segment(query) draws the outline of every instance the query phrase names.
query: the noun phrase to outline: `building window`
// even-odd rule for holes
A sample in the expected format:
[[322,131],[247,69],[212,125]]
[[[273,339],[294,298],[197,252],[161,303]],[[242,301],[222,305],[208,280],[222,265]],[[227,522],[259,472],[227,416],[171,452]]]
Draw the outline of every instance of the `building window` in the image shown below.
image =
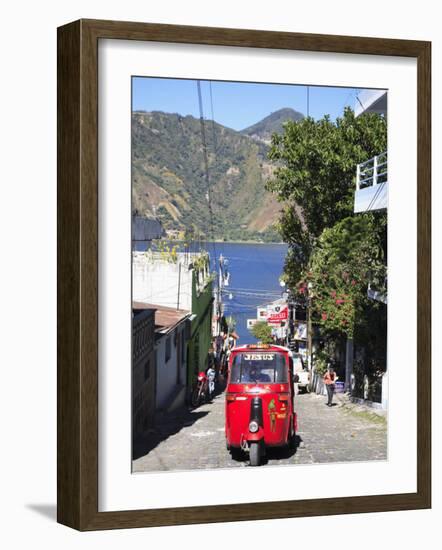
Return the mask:
[[145,363],[144,368],[144,381],[146,381],[149,379],[150,375],[150,360],[149,360]]
[[165,362],[167,363],[169,360],[171,356],[171,340],[170,336],[166,339],[165,352]]

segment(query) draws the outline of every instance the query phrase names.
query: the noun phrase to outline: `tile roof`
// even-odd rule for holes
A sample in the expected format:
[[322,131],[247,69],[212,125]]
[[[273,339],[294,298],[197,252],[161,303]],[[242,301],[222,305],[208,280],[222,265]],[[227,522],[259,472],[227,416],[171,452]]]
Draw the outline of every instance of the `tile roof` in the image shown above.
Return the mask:
[[139,302],[133,302],[132,306],[134,310],[152,309],[155,310],[155,330],[161,332],[168,332],[183,320],[190,315],[189,311],[163,306],[162,305]]

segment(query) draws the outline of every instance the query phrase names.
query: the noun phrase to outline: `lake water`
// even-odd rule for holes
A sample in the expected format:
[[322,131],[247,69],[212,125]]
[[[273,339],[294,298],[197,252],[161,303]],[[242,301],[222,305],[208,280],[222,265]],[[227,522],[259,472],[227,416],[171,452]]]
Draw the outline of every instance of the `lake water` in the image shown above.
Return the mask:
[[239,344],[252,343],[256,341],[247,328],[247,319],[255,319],[257,306],[273,301],[281,297],[282,289],[279,283],[279,278],[283,271],[284,260],[287,252],[287,244],[256,244],[234,243],[205,243],[204,247],[210,254],[213,268],[217,267],[213,258],[218,258],[221,253],[227,261],[226,268],[230,274],[229,286],[225,287],[223,299],[225,316],[232,315],[236,320],[236,331],[239,336]]
[[[221,254],[227,261],[224,266],[230,273],[229,285],[224,288],[223,298],[225,317],[232,315],[236,321],[236,331],[239,336],[239,344],[252,343],[256,341],[247,328],[247,319],[256,319],[257,307],[280,298],[283,290],[280,286],[279,279],[283,271],[284,260],[287,252],[287,244],[279,244],[219,243],[204,242],[191,244],[190,251],[206,250],[210,254],[212,270],[218,271],[218,259]],[[140,245],[137,249],[144,250],[146,246]]]

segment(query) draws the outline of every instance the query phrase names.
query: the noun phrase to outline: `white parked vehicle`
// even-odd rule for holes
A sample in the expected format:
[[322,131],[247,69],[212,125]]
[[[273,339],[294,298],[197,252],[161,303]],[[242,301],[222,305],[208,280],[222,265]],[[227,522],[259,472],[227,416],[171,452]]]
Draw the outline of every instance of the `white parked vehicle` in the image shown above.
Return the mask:
[[294,375],[298,377],[298,388],[303,390],[306,392],[310,392],[311,384],[311,373],[305,364],[301,354],[297,352],[292,352],[293,368]]

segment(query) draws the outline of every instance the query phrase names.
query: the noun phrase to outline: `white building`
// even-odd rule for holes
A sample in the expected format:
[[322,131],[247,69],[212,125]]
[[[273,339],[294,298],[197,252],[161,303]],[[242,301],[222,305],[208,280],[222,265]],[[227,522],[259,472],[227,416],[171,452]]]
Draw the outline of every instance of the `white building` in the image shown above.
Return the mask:
[[[133,252],[132,291],[133,300],[146,304],[153,304],[154,308],[186,313],[189,319],[190,327],[186,342],[187,369],[186,382],[186,391],[189,396],[199,372],[207,368],[208,352],[212,339],[212,279],[210,275],[210,260],[207,253],[178,253],[173,249],[166,249],[162,252]],[[158,343],[158,352],[159,356],[165,355],[167,350],[159,349],[162,346],[169,346],[167,339]],[[168,378],[164,373],[164,384],[172,383],[173,376]],[[161,394],[162,381],[158,386]],[[170,368],[166,365],[166,370]]]
[[134,310],[144,310],[149,309],[155,311],[155,366],[156,370],[155,405],[155,410],[169,412],[183,405],[186,397],[187,367],[187,345],[190,335],[190,312],[148,303],[133,302]]
[[[384,209],[388,208],[388,156],[386,151],[379,151],[379,154],[365,162],[356,166],[356,188],[354,206],[355,213]],[[356,116],[362,115],[363,113],[372,112],[387,116],[387,90],[362,90],[357,97],[354,111]]]
[[195,265],[203,255],[195,253],[149,252],[133,252],[132,276],[133,286],[132,295],[134,301],[143,302],[192,311],[192,284],[195,271],[197,289],[205,286],[209,275],[209,265],[202,265],[203,269],[196,270]]
[[[356,166],[356,188],[354,206],[354,213],[388,209],[388,156],[387,151],[379,151],[378,155]],[[357,117],[365,113],[377,113],[387,117],[388,109],[388,101],[387,90],[362,90],[357,97],[354,111]],[[388,409],[388,367],[381,380],[381,408]],[[369,298],[387,304],[387,295],[372,289],[369,284],[367,292]],[[364,401],[368,393],[368,377],[364,376]]]

